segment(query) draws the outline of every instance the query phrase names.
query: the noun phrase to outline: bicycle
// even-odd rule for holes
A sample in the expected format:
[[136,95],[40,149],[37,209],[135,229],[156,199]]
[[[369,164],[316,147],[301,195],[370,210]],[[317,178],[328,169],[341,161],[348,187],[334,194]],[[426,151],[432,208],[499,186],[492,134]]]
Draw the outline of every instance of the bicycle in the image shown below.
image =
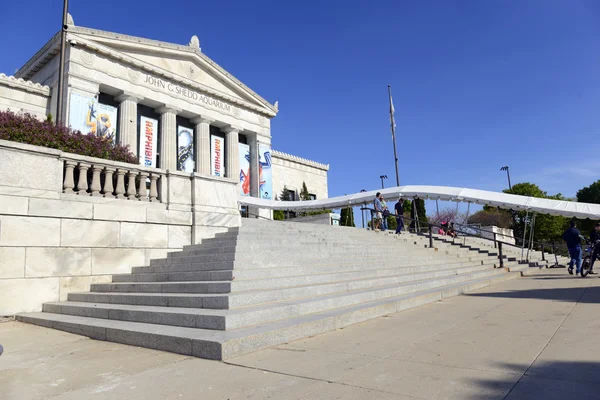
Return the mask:
[[600,248],[600,241],[597,241],[593,244],[586,240],[586,246],[584,252],[581,269],[580,273],[582,278],[585,278],[592,270],[592,258],[596,252],[596,260],[600,259],[600,251],[596,251],[597,248]]

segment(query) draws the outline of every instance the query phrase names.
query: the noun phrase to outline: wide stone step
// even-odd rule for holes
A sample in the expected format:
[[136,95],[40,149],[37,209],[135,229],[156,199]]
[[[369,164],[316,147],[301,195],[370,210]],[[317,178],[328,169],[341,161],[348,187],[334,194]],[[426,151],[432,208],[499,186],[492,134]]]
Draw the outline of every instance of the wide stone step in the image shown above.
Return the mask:
[[99,303],[66,302],[56,303],[47,303],[44,307],[45,312],[58,313],[98,318],[103,318],[189,327],[224,330],[244,327],[326,310],[358,304],[363,302],[432,288],[471,279],[475,276],[498,275],[506,272],[497,270],[488,270],[484,275],[481,267],[459,269],[404,277],[406,281],[399,279],[398,285],[381,288],[359,290],[318,297],[313,297],[301,300],[287,301],[231,310],[205,310],[194,308],[179,308],[136,306]]
[[485,260],[465,261],[458,259],[451,261],[447,259],[440,259],[422,263],[414,262],[403,264],[398,264],[390,267],[377,263],[357,265],[353,264],[339,264],[326,267],[312,265],[297,267],[282,267],[251,269],[243,269],[227,271],[203,271],[160,273],[141,273],[113,275],[113,282],[163,282],[186,281],[208,281],[240,279],[256,279],[313,275],[343,273],[368,273],[381,271],[402,269],[404,271],[426,270],[436,268],[440,266],[453,267],[476,265],[496,265],[495,260]]
[[428,290],[340,308],[235,330],[223,331],[180,327],[47,313],[34,313],[18,315],[17,320],[86,336],[97,339],[166,351],[210,359],[223,360],[268,347],[327,332],[350,325],[440,300],[514,278],[518,275],[508,273],[497,276],[487,276]]
[[[397,285],[400,281],[407,282],[411,280],[418,280],[419,276],[414,275],[404,276],[368,279],[362,280],[352,280],[345,282],[328,283],[272,289],[257,290],[233,293],[223,293],[153,292],[143,291],[133,292],[115,291],[84,293],[69,293],[68,301],[78,301],[100,303],[143,305],[220,309],[227,309],[280,301],[305,298],[313,296],[319,296],[356,290],[362,290],[380,287]],[[490,268],[477,273],[487,274],[499,271]],[[191,288],[179,286],[183,291]],[[131,286],[122,290],[130,290]],[[104,284],[108,285],[120,285],[118,284]],[[163,287],[168,288],[168,283]]]
[[431,252],[419,257],[395,257],[382,254],[376,256],[368,257],[366,261],[359,257],[330,257],[317,260],[306,261],[299,257],[296,259],[289,258],[279,261],[275,260],[247,261],[228,261],[181,263],[168,265],[156,265],[144,267],[133,267],[131,272],[136,273],[164,273],[221,270],[233,270],[284,267],[292,267],[303,266],[308,264],[325,268],[341,264],[358,265],[366,265],[379,264],[387,266],[410,265],[417,263],[427,263],[445,260],[486,261],[496,260],[496,258],[483,255],[472,254],[456,255],[442,255]]

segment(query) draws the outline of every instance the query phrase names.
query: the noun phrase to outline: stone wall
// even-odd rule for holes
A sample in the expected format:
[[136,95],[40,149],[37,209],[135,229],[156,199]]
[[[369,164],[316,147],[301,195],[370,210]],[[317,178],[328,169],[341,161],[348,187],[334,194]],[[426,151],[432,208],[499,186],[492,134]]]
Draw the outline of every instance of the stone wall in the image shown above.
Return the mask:
[[299,194],[302,188],[302,183],[305,182],[310,193],[316,195],[318,200],[328,198],[328,188],[327,173],[330,166],[298,157],[276,151],[272,151],[273,175],[273,191],[278,197],[285,185],[290,190],[296,191]]
[[512,229],[501,228],[494,226],[490,226],[486,227],[481,227],[482,233],[481,231],[481,236],[490,239],[494,239],[494,233],[496,233],[496,239],[506,243],[512,244],[516,243]]
[[41,119],[45,119],[50,110],[48,108],[50,93],[49,87],[3,74],[0,74],[0,111],[10,110],[19,113],[29,113]]
[[160,174],[158,199],[151,202],[144,197],[116,198],[113,194],[91,193],[75,194],[78,188],[65,187],[66,165],[75,163],[77,168],[92,166],[98,170],[119,169],[141,174],[147,173],[146,169],[126,164],[73,155],[50,149],[4,141],[0,141],[0,315],[40,310],[43,302],[65,300],[69,291],[88,291],[91,283],[110,281],[112,274],[129,273],[132,267],[146,265],[151,259],[165,257],[166,253],[200,241],[232,226],[239,226],[241,220],[237,207],[237,186],[235,181],[214,177],[152,169],[153,173]]

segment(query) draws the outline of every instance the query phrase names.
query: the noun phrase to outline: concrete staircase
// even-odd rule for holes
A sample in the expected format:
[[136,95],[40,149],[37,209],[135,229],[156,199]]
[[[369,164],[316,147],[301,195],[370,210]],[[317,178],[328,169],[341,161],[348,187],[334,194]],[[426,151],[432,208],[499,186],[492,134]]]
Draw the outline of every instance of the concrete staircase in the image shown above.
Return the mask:
[[437,250],[421,246],[429,239],[416,235],[390,235],[349,228],[245,219],[241,228],[235,228],[159,260],[152,260],[149,266],[136,267],[131,274],[113,276],[113,283],[91,285],[91,292],[70,294],[67,302],[46,303],[42,312],[17,315],[18,320],[104,340],[212,359],[222,360],[264,348],[337,329],[352,324],[436,301],[520,276],[521,272],[509,272],[522,265],[506,258],[505,268],[498,268],[498,259],[494,251],[455,246],[440,240]]

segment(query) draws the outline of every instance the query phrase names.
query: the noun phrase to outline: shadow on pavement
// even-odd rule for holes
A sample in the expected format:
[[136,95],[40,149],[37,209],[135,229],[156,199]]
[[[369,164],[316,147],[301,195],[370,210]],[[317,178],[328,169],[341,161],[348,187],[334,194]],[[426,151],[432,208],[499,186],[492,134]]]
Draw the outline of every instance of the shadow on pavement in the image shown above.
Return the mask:
[[[475,395],[469,399],[476,400],[489,400],[489,390],[511,390],[507,395],[506,391],[500,399],[513,400],[563,400],[568,399],[585,400],[600,399],[600,362],[551,361],[553,362],[535,362],[519,380],[511,387],[511,380],[477,380],[476,384],[487,392],[486,396]],[[502,363],[497,365],[498,368],[521,376],[528,366],[523,365]]]
[[[473,297],[515,298],[516,299],[536,299],[549,300],[595,304],[600,304],[600,286],[591,286],[589,287],[574,287],[552,288],[517,290],[497,292],[477,293],[472,293],[466,294],[466,296]],[[559,279],[555,277],[547,279]],[[600,394],[598,398],[600,399]]]

